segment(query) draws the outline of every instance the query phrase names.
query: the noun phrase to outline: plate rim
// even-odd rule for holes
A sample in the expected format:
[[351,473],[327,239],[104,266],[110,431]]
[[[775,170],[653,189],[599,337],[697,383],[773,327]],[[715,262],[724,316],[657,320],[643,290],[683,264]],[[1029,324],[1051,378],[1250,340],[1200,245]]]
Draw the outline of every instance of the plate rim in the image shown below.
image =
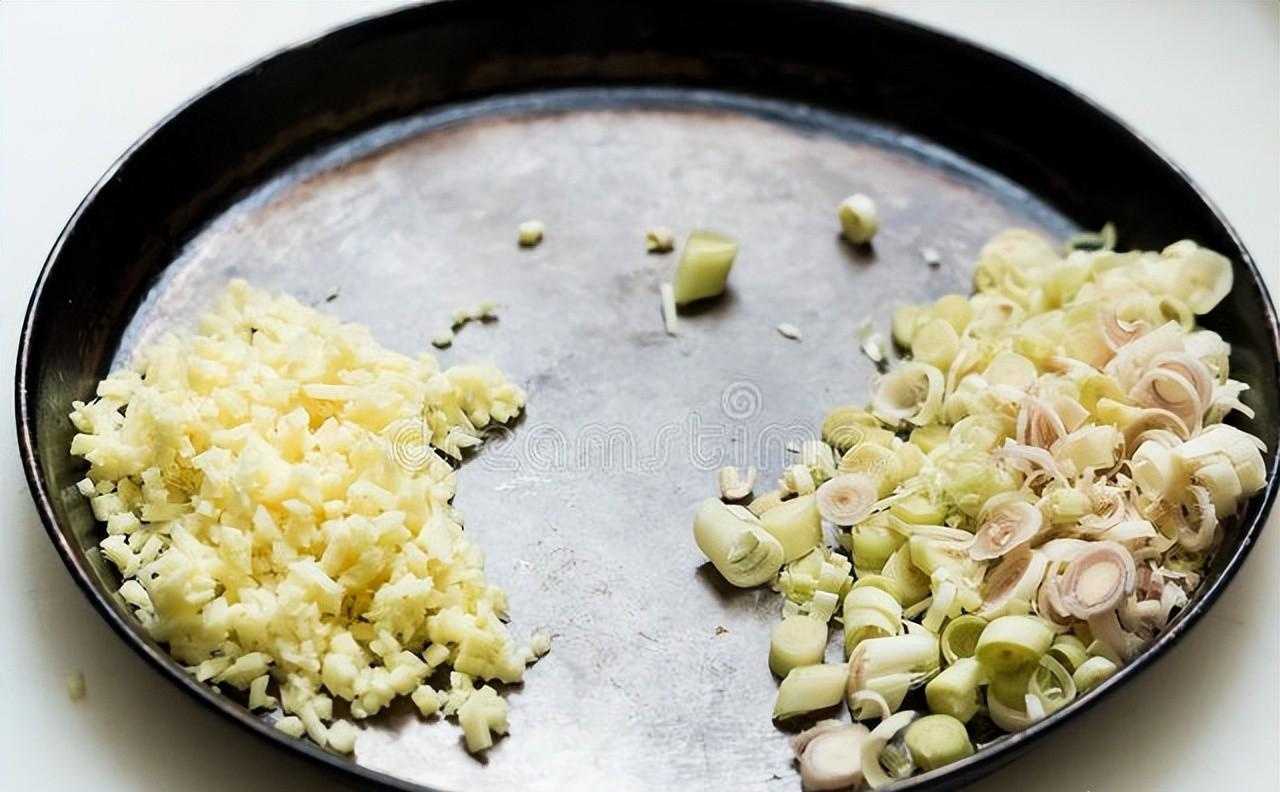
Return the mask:
[[[128,146],[96,181],[63,226],[37,276],[19,334],[14,389],[18,449],[28,487],[46,533],[77,586],[112,629],[154,669],[195,700],[280,749],[289,751],[332,773],[371,782],[383,788],[419,792],[445,792],[435,787],[398,778],[323,749],[310,741],[287,736],[244,707],[174,668],[170,655],[147,643],[111,606],[106,592],[95,586],[78,547],[74,549],[59,530],[52,506],[53,493],[44,478],[35,454],[35,415],[28,401],[28,386],[35,374],[31,343],[47,282],[59,262],[65,242],[100,192],[145,144],[194,105],[278,59],[332,44],[341,38],[365,38],[396,18],[422,16],[418,23],[429,27],[435,14],[445,19],[454,9],[488,5],[499,11],[507,6],[486,0],[438,0],[369,14],[277,48],[217,79],[164,115]],[[1280,457],[1278,453],[1269,465],[1266,489],[1257,495],[1257,512],[1247,524],[1242,519],[1240,539],[1220,573],[1166,631],[1109,680],[1028,729],[1005,737],[961,761],[890,786],[895,790],[920,789],[940,782],[968,783],[1010,762],[1066,722],[1092,708],[1129,680],[1150,668],[1198,622],[1236,576],[1264,528],[1279,489]],[[1259,288],[1274,372],[1280,380],[1280,325],[1272,297],[1258,266],[1234,227],[1207,193],[1182,167],[1146,136],[1077,89],[1017,58],[965,37],[886,12],[824,0],[753,0],[752,5],[790,5],[861,17],[931,38],[938,45],[963,49],[1019,71],[1042,86],[1068,96],[1144,148],[1188,187],[1236,247],[1232,253]]]

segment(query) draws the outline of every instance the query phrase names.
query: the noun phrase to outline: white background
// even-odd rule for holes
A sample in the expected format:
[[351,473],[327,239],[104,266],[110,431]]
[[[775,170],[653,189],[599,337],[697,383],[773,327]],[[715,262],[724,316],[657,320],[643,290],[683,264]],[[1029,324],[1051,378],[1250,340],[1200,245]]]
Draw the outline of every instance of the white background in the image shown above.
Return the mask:
[[[14,2],[0,5],[0,422],[12,426],[12,368],[20,319],[39,267],[67,217],[102,172],[134,139],[183,100],[229,71],[276,48],[389,4],[384,2],[123,4],[41,4]],[[163,682],[108,629],[75,588],[40,527],[18,464],[12,427],[0,430],[0,695],[0,789],[194,790],[315,790],[335,787],[321,772],[242,733]],[[1189,171],[1230,216],[1276,291],[1280,243],[1280,8],[1275,2],[939,2],[876,2],[872,4],[990,45],[1043,69],[1090,95],[1149,137]],[[1157,667],[977,789],[1097,790],[1276,789],[1280,782],[1280,526],[1275,518],[1238,579],[1200,626]],[[64,679],[78,669],[88,678],[88,698],[72,703]]]

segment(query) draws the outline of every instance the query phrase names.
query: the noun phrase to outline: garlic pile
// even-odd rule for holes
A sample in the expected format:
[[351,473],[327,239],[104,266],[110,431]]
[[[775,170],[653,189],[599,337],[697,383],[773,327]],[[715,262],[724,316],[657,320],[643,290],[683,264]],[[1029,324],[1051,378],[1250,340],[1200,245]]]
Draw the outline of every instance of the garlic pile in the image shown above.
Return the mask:
[[[424,715],[457,716],[470,751],[484,750],[507,729],[507,703],[485,681],[520,682],[526,665],[547,650],[544,637],[518,648],[505,628],[506,595],[485,580],[482,553],[463,533],[460,517],[451,505],[457,476],[445,456],[458,460],[490,422],[507,422],[520,412],[526,395],[491,365],[459,365],[442,371],[430,354],[414,359],[381,347],[364,327],[342,323],[286,297],[274,297],[235,280],[192,335],[167,335],[140,352],[134,367],[114,372],[97,385],[97,400],[74,403],[71,453],[91,463],[78,487],[107,531],[98,549],[121,574],[120,597],[144,628],[198,679],[245,691],[250,709],[282,709],[276,728],[340,752],[352,752],[360,730],[340,712],[359,720],[373,715],[407,695]],[[428,682],[448,669],[448,688],[437,690]]]
[[[1010,229],[994,237],[979,253],[973,296],[947,295],[931,304],[902,307],[893,315],[893,339],[911,355],[878,379],[869,405],[833,409],[822,425],[822,443],[806,442],[799,464],[787,469],[777,490],[762,494],[743,511],[711,499],[700,507],[694,530],[718,569],[739,586],[771,582],[784,595],[783,622],[773,634],[769,665],[782,679],[774,718],[794,717],[845,701],[856,720],[881,719],[873,731],[823,721],[795,742],[806,789],[876,786],[968,756],[976,734],[1024,729],[1104,681],[1155,637],[1194,591],[1206,561],[1222,538],[1221,525],[1265,485],[1264,447],[1256,437],[1223,421],[1233,412],[1253,417],[1241,398],[1248,386],[1230,378],[1228,343],[1195,322],[1220,302],[1233,285],[1230,261],[1187,240],[1156,252],[1114,252],[1114,231],[1088,237],[1091,248],[1061,253],[1034,232]],[[846,663],[825,663],[814,647],[834,615],[842,621]],[[843,553],[826,547],[810,512],[836,528]],[[796,620],[817,621],[819,633]]]

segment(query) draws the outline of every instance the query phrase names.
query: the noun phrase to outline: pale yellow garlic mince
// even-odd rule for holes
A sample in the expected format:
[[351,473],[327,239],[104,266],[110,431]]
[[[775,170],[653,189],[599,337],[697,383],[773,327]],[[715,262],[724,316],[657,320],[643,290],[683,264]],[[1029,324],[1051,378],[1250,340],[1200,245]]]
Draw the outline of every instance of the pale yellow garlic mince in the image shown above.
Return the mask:
[[[455,472],[445,459],[480,443],[479,429],[517,416],[526,395],[492,365],[459,365],[443,371],[429,354],[415,359],[380,346],[363,326],[343,323],[287,297],[275,297],[234,280],[191,335],[166,335],[140,352],[133,367],[115,372],[100,383],[92,403],[74,403],[72,453],[91,463],[79,488],[108,532],[99,549],[123,576],[120,596],[149,632],[199,679],[247,690],[251,708],[272,708],[278,701],[266,691],[274,679],[284,716],[276,727],[341,752],[353,751],[358,730],[333,716],[333,697],[347,700],[353,718],[372,716],[401,694],[462,719],[469,749],[485,749],[506,727],[506,702],[476,680],[519,681],[535,653],[515,646],[504,624],[506,595],[485,580],[481,551],[466,538],[453,507]],[[437,693],[423,682],[441,664],[452,667],[452,691]]]

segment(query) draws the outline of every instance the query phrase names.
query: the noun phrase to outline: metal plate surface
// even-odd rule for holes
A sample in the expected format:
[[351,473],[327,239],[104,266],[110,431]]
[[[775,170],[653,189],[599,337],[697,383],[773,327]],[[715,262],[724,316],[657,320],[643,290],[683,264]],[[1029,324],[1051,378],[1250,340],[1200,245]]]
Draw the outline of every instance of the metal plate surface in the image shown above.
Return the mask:
[[[1149,668],[1209,610],[1255,544],[1275,495],[1280,427],[1280,326],[1256,265],[1220,212],[1180,170],[1133,131],[1064,85],[975,45],[874,12],[809,0],[445,0],[366,19],[262,59],[209,88],[149,131],[103,176],[67,224],[35,286],[19,342],[15,397],[19,452],[46,531],[69,571],[108,624],[165,678],[210,711],[367,789],[797,789],[784,735],[768,719],[776,686],[763,662],[767,635],[781,605],[773,592],[728,589],[704,564],[690,537],[691,508],[714,490],[712,470],[724,463],[760,466],[769,482],[831,404],[864,400],[874,369],[856,348],[863,321],[885,332],[893,305],[969,289],[969,263],[987,236],[1015,224],[1056,235],[1115,220],[1122,247],[1157,248],[1189,236],[1235,262],[1235,288],[1203,322],[1233,344],[1232,375],[1248,383],[1257,417],[1246,426],[1268,443],[1269,486],[1227,527],[1200,589],[1154,644],[1099,688],[1033,726],[948,767],[898,783],[896,789],[952,788],[990,773]],[[529,390],[528,415],[462,466],[458,501],[495,581],[509,590],[517,635],[544,626],[556,635],[553,651],[512,694],[512,732],[481,761],[465,755],[455,725],[420,719],[403,705],[370,724],[352,761],[283,735],[229,697],[195,681],[142,629],[114,594],[119,579],[94,550],[102,530],[75,489],[83,464],[69,457],[68,406],[154,333],[188,324],[235,275],[370,326],[383,343],[410,354],[424,349],[455,309],[489,298],[502,304],[499,321],[464,328],[444,363],[489,357]],[[676,259],[644,253],[643,232],[652,225],[717,228],[743,242],[726,297],[684,313],[678,338],[662,333],[657,289]],[[837,238],[834,205],[856,190],[877,197],[883,225],[873,247],[855,250]],[[517,249],[515,225],[535,217],[548,225],[541,247]],[[781,321],[801,327],[803,340],[788,341],[774,330]],[[939,269],[924,263],[924,247],[941,252]]]
[[[999,176],[892,129],[787,104],[723,94],[646,90],[574,90],[459,106],[378,129],[300,163],[233,207],[192,240],[151,291],[126,334],[122,358],[152,334],[187,324],[233,276],[285,293],[372,328],[382,342],[408,354],[422,351],[456,309],[490,298],[501,304],[498,322],[464,327],[441,363],[491,359],[529,391],[526,417],[461,466],[458,500],[469,532],[486,552],[489,577],[509,590],[517,633],[544,626],[555,635],[554,648],[512,696],[511,733],[481,763],[460,750],[460,730],[451,723],[424,721],[403,705],[359,738],[358,762],[401,778],[444,789],[794,789],[797,783],[785,736],[769,719],[777,684],[764,664],[768,634],[780,611],[780,595],[765,589],[737,590],[723,583],[691,542],[693,504],[715,491],[714,471],[722,464],[755,465],[768,488],[791,456],[785,448],[813,435],[824,411],[834,404],[865,401],[875,367],[858,349],[858,326],[868,320],[886,337],[893,306],[970,288],[971,261],[986,237],[1013,224],[1062,235],[1070,223]],[[725,298],[685,311],[676,338],[664,333],[657,291],[678,257],[646,254],[642,235],[652,225],[716,228],[741,240],[741,251]],[[883,224],[871,247],[855,248],[839,238],[834,206],[858,190],[876,196]],[[533,250],[516,247],[515,225],[532,217],[547,224],[546,240]],[[787,340],[775,330],[780,321],[801,327],[802,340]],[[929,267],[920,251],[931,246],[942,255],[940,267]]]

